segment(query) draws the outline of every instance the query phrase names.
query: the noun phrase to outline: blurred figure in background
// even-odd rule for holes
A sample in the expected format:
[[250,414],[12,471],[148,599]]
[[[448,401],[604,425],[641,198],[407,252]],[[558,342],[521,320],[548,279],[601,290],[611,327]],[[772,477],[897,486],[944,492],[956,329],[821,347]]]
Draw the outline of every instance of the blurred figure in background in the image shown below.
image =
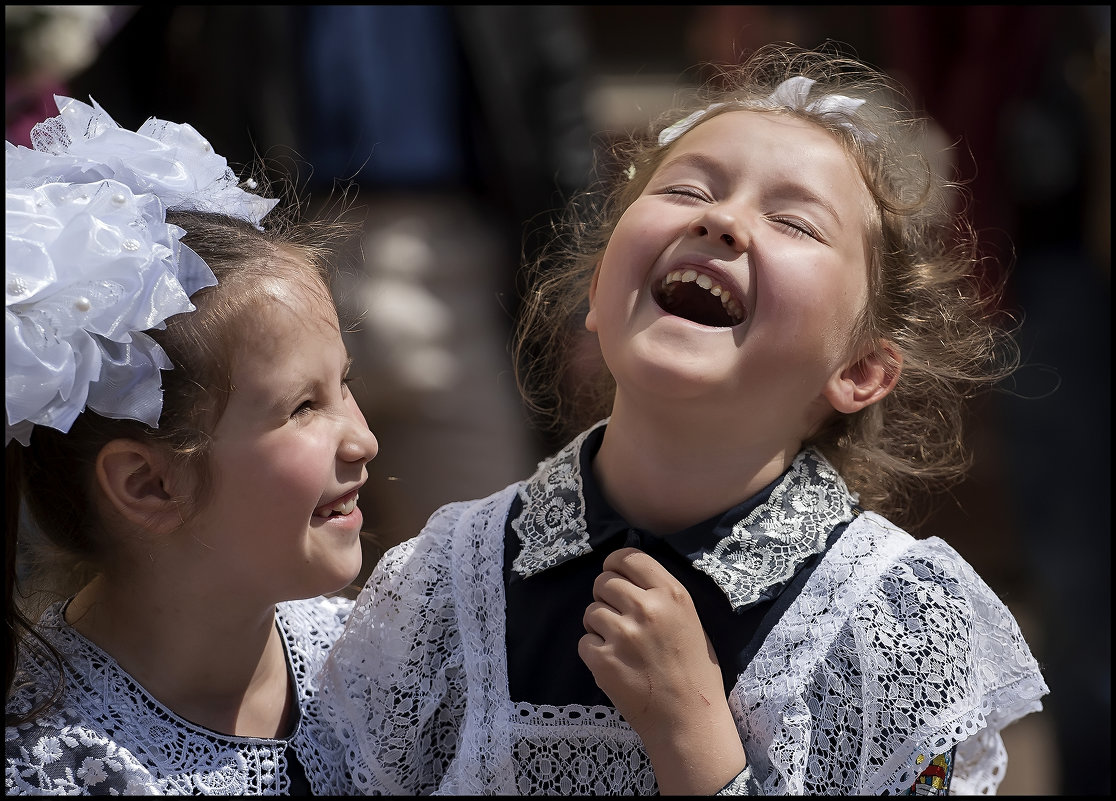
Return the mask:
[[974,177],[975,212],[988,230],[1001,231],[1002,255],[1015,254],[1007,302],[1022,324],[1019,335],[1024,365],[1007,391],[993,397],[982,422],[998,435],[1016,543],[1021,582],[1014,591],[1030,598],[1044,637],[1044,671],[1051,688],[1048,706],[1054,722],[1061,791],[1070,795],[1108,794],[1111,788],[1110,455],[1110,6],[932,7],[893,7],[883,17],[891,46],[887,60],[904,68],[923,89],[927,105],[953,136],[963,136],[983,170]]

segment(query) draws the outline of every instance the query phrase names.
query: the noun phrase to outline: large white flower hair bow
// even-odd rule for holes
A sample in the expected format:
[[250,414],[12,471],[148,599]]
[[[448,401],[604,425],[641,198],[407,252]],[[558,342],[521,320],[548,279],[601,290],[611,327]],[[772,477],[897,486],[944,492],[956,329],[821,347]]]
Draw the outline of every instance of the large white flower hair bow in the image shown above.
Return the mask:
[[217,212],[259,225],[278,201],[246,193],[223,157],[191,126],[150,119],[134,132],[122,128],[99,106],[56,95],[60,115],[34,126],[31,149],[6,143],[6,445],[13,439],[28,445],[33,425],[47,425],[65,433],[86,407],[107,417],[134,419],[157,427],[162,407],[161,370],[172,367],[161,347],[143,331],[163,328],[168,317],[195,309],[189,298],[197,289],[217,283],[212,271],[197,254],[179,242],[186,231],[165,221],[167,209]]
[[[829,93],[807,103],[809,92],[815,81],[804,76],[795,76],[784,81],[763,101],[740,104],[742,109],[773,109],[783,107],[825,117],[835,117],[838,124],[848,129],[857,137],[865,141],[874,141],[877,137],[854,122],[854,112],[867,101]],[[668,145],[690,130],[704,115],[727,104],[713,103],[705,109],[701,109],[663,129],[657,139],[660,146]]]

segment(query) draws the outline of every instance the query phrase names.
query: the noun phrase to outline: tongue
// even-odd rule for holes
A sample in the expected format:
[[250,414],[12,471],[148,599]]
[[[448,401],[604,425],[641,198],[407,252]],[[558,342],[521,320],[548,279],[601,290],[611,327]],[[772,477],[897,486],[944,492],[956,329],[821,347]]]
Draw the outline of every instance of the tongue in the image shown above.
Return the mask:
[[669,313],[702,325],[713,327],[731,327],[736,323],[727,312],[719,299],[693,282],[672,284],[668,290],[658,294],[656,300],[663,309]]

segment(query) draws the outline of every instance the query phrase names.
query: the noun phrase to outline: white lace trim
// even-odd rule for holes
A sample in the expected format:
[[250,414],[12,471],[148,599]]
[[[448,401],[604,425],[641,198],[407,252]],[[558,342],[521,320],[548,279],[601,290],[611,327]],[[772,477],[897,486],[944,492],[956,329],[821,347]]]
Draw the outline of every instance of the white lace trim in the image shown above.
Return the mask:
[[602,421],[578,436],[551,458],[540,463],[537,472],[520,487],[521,512],[509,522],[521,543],[521,550],[513,562],[512,570],[525,578],[592,551],[586,522],[584,497],[580,466],[581,449],[590,433],[606,423]]
[[[338,771],[340,759],[335,740],[319,727],[314,711],[315,677],[331,644],[340,633],[352,602],[325,598],[280,604],[276,611],[297,688],[302,718],[290,740],[226,736],[212,732],[180,718],[152,697],[108,655],[65,623],[59,603],[46,612],[39,629],[66,657],[70,666],[64,699],[56,708],[28,723],[6,727],[6,794],[183,794],[228,795],[289,793],[286,748],[293,745],[316,792],[339,782],[318,773]],[[27,656],[22,660],[6,710],[8,714],[26,712],[50,685],[50,671]]]
[[[766,501],[733,526],[731,533],[693,562],[694,566],[712,579],[726,595],[735,611],[756,604],[765,595],[787,583],[806,559],[821,552],[833,527],[851,520],[856,497],[820,451],[810,447],[800,452]],[[580,465],[581,451],[590,432],[607,423],[603,421],[577,437],[553,457],[541,463],[535,474],[518,489],[522,510],[510,523],[522,546],[511,567],[519,575],[525,578],[592,551],[586,520],[586,509]]]
[[836,525],[852,520],[856,496],[850,493],[840,476],[819,451],[810,447],[802,451],[795,459],[786,475],[773,490],[768,500],[733,526],[732,533],[693,563],[695,567],[710,576],[726,594],[735,611],[757,603],[764,594],[787,583],[806,559],[823,551],[827,538]]
[[730,703],[755,774],[762,778],[765,794],[825,794],[844,787],[871,794],[905,792],[919,773],[919,758],[940,754],[959,744],[953,779],[956,792],[994,793],[1008,762],[998,733],[1004,726],[1042,707],[1038,699],[1049,691],[1011,613],[956,551],[937,538],[917,541],[878,515],[867,512],[850,525],[768,636],[730,694]]

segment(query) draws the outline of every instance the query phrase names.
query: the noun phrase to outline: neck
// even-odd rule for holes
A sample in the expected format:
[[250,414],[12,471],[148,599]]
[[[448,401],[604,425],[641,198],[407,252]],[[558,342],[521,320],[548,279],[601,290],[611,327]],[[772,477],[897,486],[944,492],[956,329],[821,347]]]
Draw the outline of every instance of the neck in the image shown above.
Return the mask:
[[178,715],[206,728],[229,735],[265,737],[285,736],[293,711],[285,651],[274,621],[274,606],[247,609],[227,600],[193,596],[171,582],[99,577],[80,591],[67,608],[66,619],[74,628],[111,656],[155,698]]
[[772,482],[788,467],[801,447],[801,442],[772,442],[735,436],[732,428],[700,416],[650,415],[622,403],[618,398],[592,469],[609,503],[632,525],[660,536],[677,532],[722,512],[746,500]]

